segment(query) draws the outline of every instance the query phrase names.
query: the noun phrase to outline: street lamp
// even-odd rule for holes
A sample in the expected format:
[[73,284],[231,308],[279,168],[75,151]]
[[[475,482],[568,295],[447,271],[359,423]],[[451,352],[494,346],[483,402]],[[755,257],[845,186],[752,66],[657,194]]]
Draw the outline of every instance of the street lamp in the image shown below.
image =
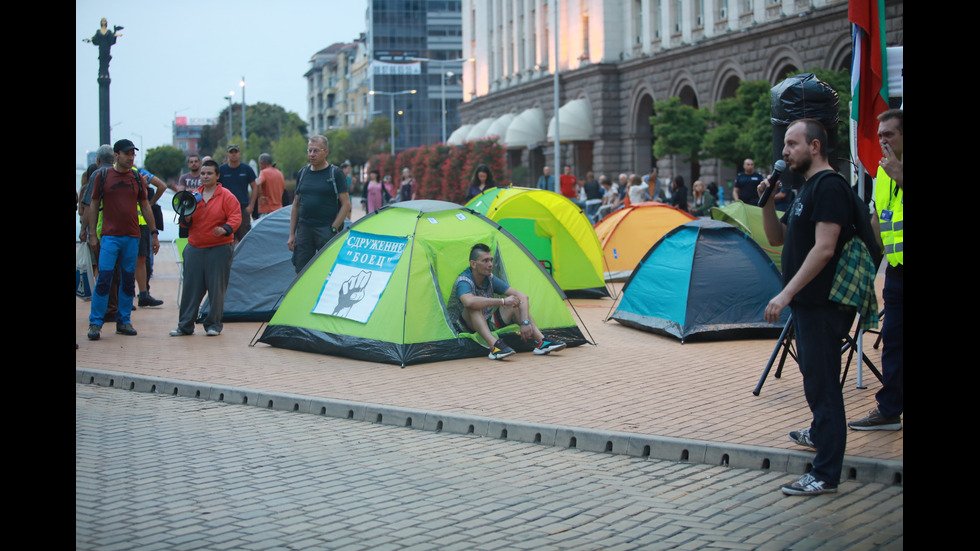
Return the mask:
[[475,61],[475,58],[462,58],[446,60],[441,60],[428,58],[414,57],[407,58],[414,61],[434,63],[439,64],[441,85],[441,99],[442,113],[441,117],[442,143],[445,143],[447,139],[446,116],[446,99],[445,78],[454,76],[454,72],[444,72],[445,64],[452,64]]
[[385,95],[390,97],[390,135],[391,133],[390,142],[390,149],[392,157],[395,153],[394,116],[395,118],[394,99],[395,95],[415,94],[418,90],[413,89],[411,90],[404,90],[396,92],[388,92],[371,90],[367,93],[370,95]]
[[229,101],[228,120],[228,142],[230,142],[233,131],[232,121],[233,119],[233,99],[234,91],[230,91],[228,96],[223,97]]
[[244,147],[247,141],[246,134],[246,113],[245,90],[245,78],[244,75],[239,83],[242,89],[242,115],[241,136],[242,146]]

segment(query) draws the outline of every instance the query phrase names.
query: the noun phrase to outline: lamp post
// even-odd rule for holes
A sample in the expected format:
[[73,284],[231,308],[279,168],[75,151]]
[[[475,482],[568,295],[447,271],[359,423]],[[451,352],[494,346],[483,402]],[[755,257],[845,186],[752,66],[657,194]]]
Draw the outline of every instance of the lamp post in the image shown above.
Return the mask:
[[447,139],[446,116],[446,78],[452,78],[455,74],[451,71],[450,71],[440,75],[442,88],[441,93],[441,121],[442,127],[441,142],[445,143]]
[[441,122],[442,127],[441,130],[442,143],[445,143],[447,139],[446,116],[446,99],[445,78],[454,76],[454,72],[445,72],[445,64],[460,64],[464,62],[476,61],[474,58],[461,58],[446,60],[441,60],[428,58],[414,57],[410,57],[411,60],[438,64],[440,69],[441,91],[441,105],[442,109]]
[[242,78],[239,84],[240,84],[242,91],[242,114],[241,135],[242,147],[244,147],[247,141],[246,134],[246,113],[245,90],[245,78],[243,75]]
[[233,131],[233,99],[234,91],[230,91],[228,96],[223,97],[229,101],[228,118],[228,130],[227,141],[230,142]]
[[393,157],[395,153],[395,145],[394,141],[395,137],[394,130],[394,119],[395,115],[394,104],[394,97],[397,95],[413,94],[417,93],[417,90],[413,89],[411,90],[404,90],[396,92],[388,92],[372,90],[368,91],[369,95],[384,95],[389,96],[390,100],[390,151]]

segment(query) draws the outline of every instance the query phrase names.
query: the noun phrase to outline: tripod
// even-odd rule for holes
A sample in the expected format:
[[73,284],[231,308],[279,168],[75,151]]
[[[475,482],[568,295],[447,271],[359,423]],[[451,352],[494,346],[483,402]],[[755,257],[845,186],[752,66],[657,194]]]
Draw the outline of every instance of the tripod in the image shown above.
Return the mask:
[[[754,396],[759,396],[763,385],[769,374],[777,356],[779,356],[779,361],[774,378],[780,378],[783,366],[788,355],[792,356],[794,360],[798,361],[795,348],[793,344],[793,337],[795,332],[792,314],[790,315],[776,345],[753,392]],[[848,353],[841,380],[841,388],[843,388],[849,366],[855,350],[860,349],[858,345],[863,335],[859,329],[855,329],[854,335],[846,335],[841,350],[841,354]],[[877,378],[881,382],[882,375],[862,350],[861,355],[862,360],[858,360],[859,377],[858,388],[866,388],[861,384],[860,369],[860,362],[863,361]]]

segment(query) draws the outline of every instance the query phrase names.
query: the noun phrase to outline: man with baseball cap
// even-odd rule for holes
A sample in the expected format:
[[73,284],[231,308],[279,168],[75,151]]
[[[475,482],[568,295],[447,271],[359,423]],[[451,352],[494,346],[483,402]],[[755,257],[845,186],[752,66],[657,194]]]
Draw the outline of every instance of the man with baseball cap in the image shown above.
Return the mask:
[[[123,139],[113,145],[114,163],[112,167],[105,167],[94,173],[90,184],[91,192],[85,199],[86,204],[98,202],[99,208],[85,208],[80,239],[87,241],[92,248],[99,248],[99,271],[95,291],[92,299],[88,337],[91,341],[100,339],[113,273],[118,259],[121,270],[121,277],[115,333],[130,336],[138,334],[131,323],[131,314],[135,292],[135,269],[140,238],[139,215],[141,211],[149,227],[156,228],[151,207],[148,200],[146,181],[133,166],[137,149],[131,140]],[[152,246],[155,251],[159,246],[158,231],[154,229],[151,233]]]
[[219,167],[219,181],[224,188],[232,192],[239,201],[242,211],[242,221],[235,233],[234,242],[235,246],[251,228],[250,221],[259,195],[256,182],[256,174],[250,165],[241,163],[241,150],[237,144],[228,144],[227,149],[227,162]]

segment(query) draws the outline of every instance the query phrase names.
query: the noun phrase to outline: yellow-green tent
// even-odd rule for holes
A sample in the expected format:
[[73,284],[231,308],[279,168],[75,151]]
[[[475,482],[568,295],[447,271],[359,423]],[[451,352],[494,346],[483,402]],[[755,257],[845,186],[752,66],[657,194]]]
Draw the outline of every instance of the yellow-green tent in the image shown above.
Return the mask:
[[[457,276],[469,266],[470,247],[479,242],[488,245],[495,256],[494,274],[530,297],[531,317],[548,340],[562,340],[571,347],[587,343],[564,302],[565,296],[542,267],[513,236],[486,218],[454,203],[424,200],[394,203],[363,218],[328,243],[294,280],[259,341],[282,348],[350,357],[371,361],[404,365],[486,355],[486,346],[477,334],[459,333],[449,324],[448,304]],[[516,324],[500,329],[497,336],[519,351],[530,350],[531,344],[522,342]]]
[[567,198],[553,191],[516,187],[492,188],[471,200],[466,206],[494,221],[514,235],[546,268],[562,290],[571,295],[608,296],[603,276],[602,259],[602,248],[591,224],[580,208]]

